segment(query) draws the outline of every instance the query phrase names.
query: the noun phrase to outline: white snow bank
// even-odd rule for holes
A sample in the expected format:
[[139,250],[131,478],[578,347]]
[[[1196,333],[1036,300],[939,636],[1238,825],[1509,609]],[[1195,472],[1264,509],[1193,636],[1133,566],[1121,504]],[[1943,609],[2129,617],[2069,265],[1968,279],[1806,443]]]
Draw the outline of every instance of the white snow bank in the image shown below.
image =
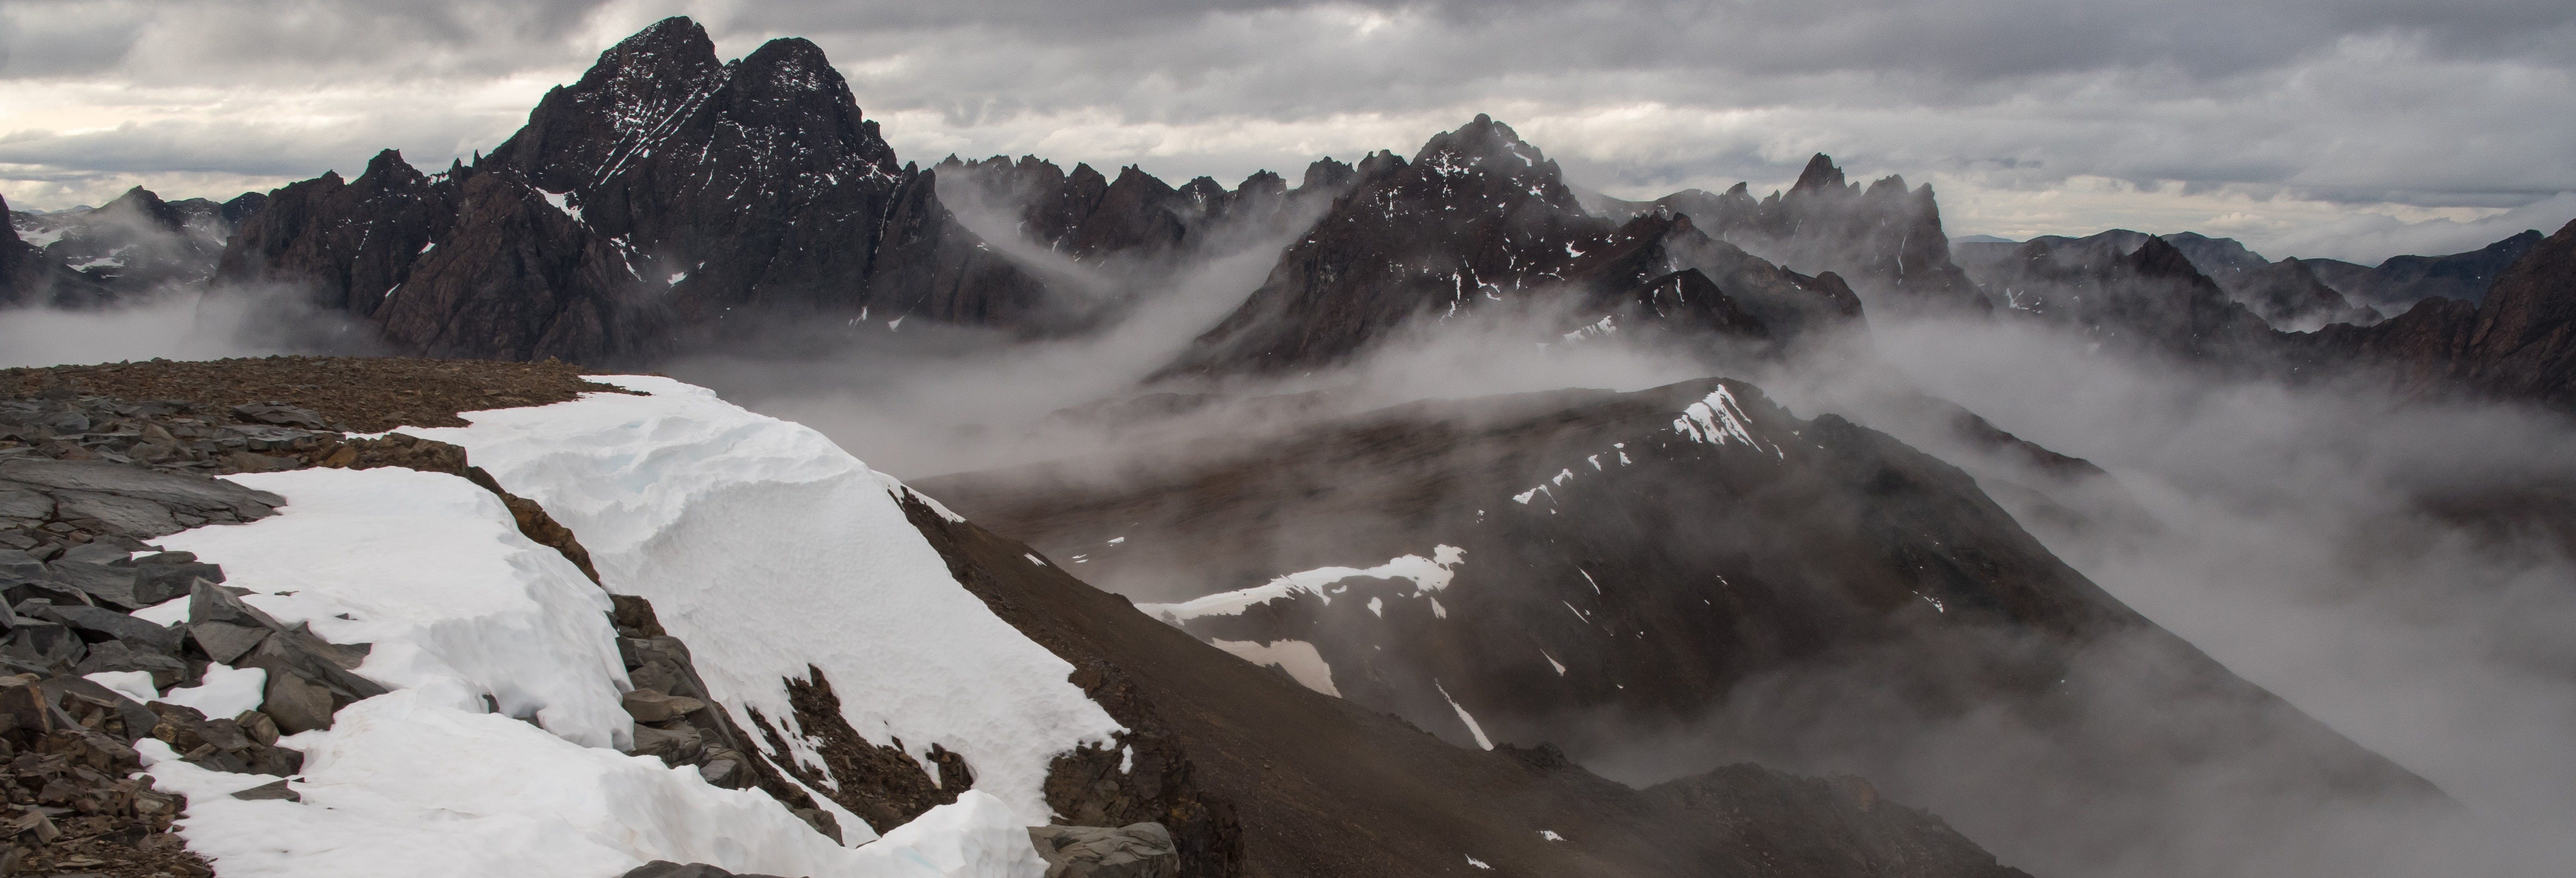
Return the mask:
[[200,686],[174,688],[158,698],[163,702],[197,709],[210,719],[232,718],[245,711],[259,708],[263,702],[267,671],[259,668],[237,668],[213,663],[207,668]]
[[306,621],[316,635],[335,643],[371,643],[371,651],[355,673],[397,690],[445,681],[493,698],[505,715],[535,718],[547,730],[586,747],[631,747],[633,722],[619,701],[629,684],[616,647],[608,597],[557,551],[520,534],[507,507],[495,495],[457,476],[398,468],[364,470],[318,469],[230,476],[230,480],[288,498],[278,515],[245,524],[202,527],[162,538],[161,545],[224,566],[228,584],[258,592],[243,599],[289,625]]
[[1413,596],[1421,597],[1445,588],[1454,577],[1455,568],[1463,561],[1464,549],[1439,544],[1430,558],[1408,554],[1371,568],[1327,567],[1283,575],[1261,586],[1213,594],[1180,603],[1138,605],[1138,609],[1154,617],[1185,621],[1197,617],[1238,615],[1250,607],[1289,597],[1300,592],[1314,595],[1328,605],[1332,599],[1328,586],[1352,578],[1410,579],[1416,586]]
[[[1049,821],[1041,787],[1053,756],[1088,742],[1106,746],[1120,726],[1067,679],[1073,668],[999,619],[951,577],[942,559],[906,518],[889,491],[899,489],[812,429],[745,411],[700,388],[656,377],[614,376],[594,378],[652,395],[598,394],[548,406],[466,413],[472,427],[405,430],[462,446],[509,491],[535,500],[581,537],[609,589],[650,599],[665,627],[687,642],[712,695],[748,730],[753,709],[793,738],[796,733],[783,679],[808,677],[808,664],[825,672],[851,728],[880,746],[898,740],[925,765],[933,743],[963,756],[977,775],[976,788],[998,796],[1028,825]],[[857,840],[866,826],[843,816],[843,829]]]
[[230,793],[274,781],[268,776],[219,773],[182,762],[160,741],[139,742],[158,787],[188,795],[189,807],[178,828],[191,849],[212,858],[225,878],[321,878],[325,876],[550,878],[614,876],[655,859],[712,864],[731,871],[795,876],[893,878],[1033,878],[1044,871],[1011,809],[972,790],[863,849],[842,848],[816,833],[763,793],[711,787],[692,770],[667,768],[656,760],[576,745],[508,717],[480,712],[475,694],[453,683],[400,691],[355,703],[339,712],[334,729],[293,736],[281,742],[307,752],[304,776],[291,784],[303,802],[234,799]]
[[1332,679],[1330,666],[1310,642],[1295,640],[1280,640],[1267,644],[1251,641],[1236,641],[1212,639],[1210,644],[1254,664],[1277,666],[1306,688],[1337,698],[1341,697]]
[[86,674],[84,678],[141,703],[160,699],[150,673],[141,671],[114,671]]

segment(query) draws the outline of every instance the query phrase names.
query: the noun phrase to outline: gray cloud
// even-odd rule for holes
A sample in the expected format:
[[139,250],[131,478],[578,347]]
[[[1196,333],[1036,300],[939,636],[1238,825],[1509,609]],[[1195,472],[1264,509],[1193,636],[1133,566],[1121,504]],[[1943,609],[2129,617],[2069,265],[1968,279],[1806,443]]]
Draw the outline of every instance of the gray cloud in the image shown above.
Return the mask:
[[[2079,233],[2159,219],[2179,230],[2234,211],[2259,221],[2237,232],[2267,247],[2304,246],[2339,227],[2324,212],[2465,222],[2576,190],[2576,7],[2536,0],[2451,3],[2311,0],[2258,4],[2181,0],[2111,6],[2004,0],[1790,2],[1370,2],[1102,0],[921,3],[614,0],[152,3],[68,0],[0,8],[0,80],[49,100],[9,125],[53,132],[59,148],[0,173],[13,199],[77,196],[11,182],[89,172],[229,171],[246,176],[300,176],[354,164],[380,145],[432,163],[498,142],[548,84],[569,80],[608,42],[666,13],[697,15],[731,55],[778,35],[808,36],[826,48],[908,158],[1012,152],[1232,180],[1261,167],[1293,169],[1320,154],[1412,146],[1480,110],[1513,120],[1587,184],[1632,197],[1685,186],[1786,183],[1809,152],[1828,151],[1871,174],[1899,172],[1958,196],[1953,231]],[[2085,210],[2024,211],[2073,179],[2125,181],[2138,191]],[[2241,200],[2222,213],[2151,197],[2168,191]],[[189,159],[165,153],[172,124],[204,127]],[[2316,255],[2384,256],[2330,245]]]

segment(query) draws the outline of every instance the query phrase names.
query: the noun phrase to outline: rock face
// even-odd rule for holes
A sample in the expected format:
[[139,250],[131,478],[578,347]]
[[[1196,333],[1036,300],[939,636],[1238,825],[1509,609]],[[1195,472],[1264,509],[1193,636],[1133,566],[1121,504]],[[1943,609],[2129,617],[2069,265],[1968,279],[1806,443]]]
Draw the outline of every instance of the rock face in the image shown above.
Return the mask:
[[1627,204],[1624,211],[1690,215],[1710,235],[1780,265],[1802,271],[1837,274],[1885,306],[1909,311],[1984,313],[1990,307],[1967,276],[1952,261],[1931,186],[1908,189],[1902,176],[1888,176],[1866,186],[1849,182],[1828,155],[1815,154],[1791,189],[1756,200],[1742,183],[1721,194],[1689,189],[1645,204]]
[[[1067,755],[1058,764],[1098,759],[1104,780],[1142,782],[1085,805],[1051,780],[1048,803],[1078,824],[1104,827],[1165,822],[1185,875],[1341,876],[1485,873],[1622,876],[2019,876],[1935,817],[1879,798],[1863,783],[1811,781],[1746,767],[1703,774],[1670,792],[1640,791],[1593,776],[1550,748],[1460,748],[1369,707],[1312,692],[1277,671],[1236,660],[1070,576],[1056,562],[1031,563],[1031,547],[950,518],[913,498],[905,509],[961,581],[1007,621],[1076,667],[1073,679],[1129,729],[1135,770],[1119,773],[1119,750]],[[1183,820],[1167,822],[1154,800],[1177,778],[1195,785]]]
[[702,28],[684,17],[663,21],[609,49],[579,82],[550,91],[522,130],[476,163],[425,176],[388,151],[348,184],[331,175],[280,189],[225,253],[220,277],[229,282],[288,284],[308,289],[313,304],[374,321],[397,350],[418,354],[595,362],[644,360],[692,342],[746,333],[770,318],[907,318],[1036,331],[1051,319],[1044,287],[959,226],[936,197],[934,176],[901,164],[817,47],[801,39],[776,39],[736,62],[720,62]]
[[2460,386],[2492,397],[2527,400],[2563,409],[2576,406],[2576,221],[2536,244],[2500,274],[2480,305],[2448,298],[2425,299],[2400,316],[2372,327],[2330,326],[2305,340],[2311,363],[2382,368],[2393,371],[2418,391]]
[[2311,260],[2321,280],[2359,302],[2393,314],[2403,312],[2424,299],[2438,297],[2480,304],[2504,271],[2545,238],[2540,230],[2527,230],[2474,251],[2438,256],[2397,255],[2372,268],[2335,260]]
[[[1363,708],[1388,711],[1463,748],[1555,742],[1586,764],[1625,764],[1640,741],[1705,740],[1714,751],[1795,767],[1814,740],[1842,741],[1882,785],[1920,761],[1904,744],[1976,709],[2029,717],[2046,758],[2011,747],[1943,760],[1951,779],[1970,771],[1992,798],[1930,800],[1949,817],[2081,835],[2084,814],[2012,806],[2075,793],[2191,805],[2156,771],[2054,774],[2033,764],[2129,764],[2131,746],[2199,761],[2286,753],[2266,770],[2325,795],[2439,797],[2427,784],[2317,723],[2148,622],[2056,559],[1960,471],[1838,417],[1798,420],[1741,383],[1704,381],[1630,394],[1575,390],[1468,402],[1420,403],[1240,445],[1144,451],[1132,467],[1109,461],[928,480],[921,485],[966,515],[1029,538],[1187,632]],[[2217,711],[2187,725],[2151,719],[2186,706]],[[1944,796],[1942,783],[1896,787],[1899,798]]]
[[1639,217],[1623,226],[1584,211],[1555,165],[1503,124],[1481,115],[1465,127],[1433,137],[1411,161],[1385,152],[1361,162],[1353,188],[1303,238],[1287,247],[1263,284],[1242,306],[1201,337],[1162,374],[1276,373],[1313,368],[1345,360],[1414,318],[1445,320],[1486,307],[1556,308],[1560,331],[1586,326],[1615,327],[1621,319],[1740,339],[1767,340],[1788,330],[1762,319],[1837,320],[1858,316],[1858,302],[1838,278],[1786,272],[1707,236],[1685,217]]

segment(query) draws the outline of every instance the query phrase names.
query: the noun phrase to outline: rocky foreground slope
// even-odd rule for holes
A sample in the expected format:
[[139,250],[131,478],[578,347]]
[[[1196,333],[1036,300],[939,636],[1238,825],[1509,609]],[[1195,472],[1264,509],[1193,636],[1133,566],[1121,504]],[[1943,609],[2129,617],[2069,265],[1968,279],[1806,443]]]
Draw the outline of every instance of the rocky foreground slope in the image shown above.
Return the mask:
[[[32,706],[0,740],[35,754],[12,765],[30,786],[14,856],[24,863],[118,874],[662,874],[891,875],[1181,874],[2012,875],[1935,817],[1885,800],[1859,779],[1810,780],[1739,765],[1640,792],[1590,775],[1550,748],[1465,749],[1232,656],[1073,578],[1064,563],[986,531],[792,425],[751,415],[668,379],[614,378],[598,391],[565,366],[271,359],[7,372],[0,474],[7,482],[11,632],[0,648]],[[367,406],[414,390],[450,420],[465,389],[545,405],[465,413],[466,425],[359,438],[341,428],[384,417]],[[178,398],[129,400],[96,390],[186,387]],[[388,386],[379,370],[412,372],[420,387]]]

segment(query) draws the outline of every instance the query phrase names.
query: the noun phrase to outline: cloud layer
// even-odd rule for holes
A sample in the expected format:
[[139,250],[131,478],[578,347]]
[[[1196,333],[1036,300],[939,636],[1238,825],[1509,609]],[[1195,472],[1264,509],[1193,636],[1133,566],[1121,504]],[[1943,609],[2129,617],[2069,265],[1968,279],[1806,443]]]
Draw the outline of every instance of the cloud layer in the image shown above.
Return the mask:
[[2518,207],[2531,228],[2574,217],[2576,143],[2576,9],[2543,0],[2449,3],[2319,0],[2248,4],[2187,0],[2076,8],[2027,0],[1792,2],[1173,2],[1169,0],[762,2],[754,0],[570,0],[426,2],[31,0],[0,8],[0,193],[32,207],[95,203],[138,181],[177,195],[214,195],[357,166],[376,148],[397,147],[421,164],[469,154],[503,139],[547,87],[574,78],[601,47],[665,14],[693,14],[735,56],[774,36],[803,35],[823,45],[906,158],[1018,153],[1231,181],[1262,167],[1295,169],[1318,155],[1413,146],[1481,110],[1511,121],[1593,187],[1630,198],[1749,180],[1759,189],[1785,185],[1810,152],[1831,152],[1861,175],[1899,173],[1942,190],[1953,233],[2088,233],[2111,225],[2235,234],[2267,253],[2364,259],[2452,244],[2466,225]]

